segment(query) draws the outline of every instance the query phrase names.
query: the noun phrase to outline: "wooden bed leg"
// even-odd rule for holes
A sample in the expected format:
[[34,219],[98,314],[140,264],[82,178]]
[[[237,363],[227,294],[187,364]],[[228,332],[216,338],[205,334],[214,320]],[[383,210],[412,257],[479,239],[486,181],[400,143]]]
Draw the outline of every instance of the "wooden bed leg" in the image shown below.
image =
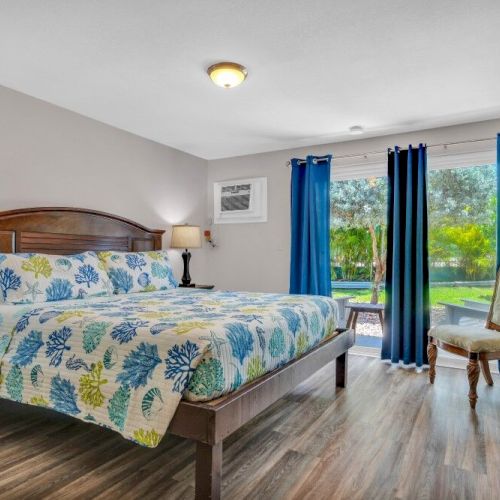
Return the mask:
[[212,445],[206,444],[201,442],[197,442],[196,454],[195,495],[196,500],[209,499],[216,500],[220,499],[221,491],[222,454],[222,442]]
[[478,398],[476,390],[479,377],[480,373],[480,369],[477,357],[473,357],[473,354],[470,354],[469,358],[469,362],[467,366],[467,373],[470,387],[468,396],[470,405],[472,409],[475,409],[476,403]]
[[336,387],[340,387],[342,388],[346,387],[347,383],[348,358],[348,353],[344,351],[344,353],[337,357],[335,362],[336,368]]

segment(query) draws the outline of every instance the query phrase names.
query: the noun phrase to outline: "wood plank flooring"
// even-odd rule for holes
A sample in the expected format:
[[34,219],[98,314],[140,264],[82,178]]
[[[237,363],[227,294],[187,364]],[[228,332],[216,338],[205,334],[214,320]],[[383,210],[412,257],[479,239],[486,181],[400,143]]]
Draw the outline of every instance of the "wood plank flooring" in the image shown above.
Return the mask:
[[[487,387],[482,378],[479,385],[477,413],[471,412],[468,404],[466,375],[464,371],[438,367],[435,386],[429,386],[426,375],[389,367],[376,359],[359,356],[350,356],[349,388],[337,391],[333,385],[334,368],[331,363],[224,442],[223,498],[228,499],[418,499],[492,499],[500,496],[500,377],[494,374],[495,387]],[[154,499],[158,498],[191,499],[194,495],[194,443],[170,435],[156,450],[144,449],[126,441],[114,433],[52,412],[0,401],[0,498],[103,499]]]

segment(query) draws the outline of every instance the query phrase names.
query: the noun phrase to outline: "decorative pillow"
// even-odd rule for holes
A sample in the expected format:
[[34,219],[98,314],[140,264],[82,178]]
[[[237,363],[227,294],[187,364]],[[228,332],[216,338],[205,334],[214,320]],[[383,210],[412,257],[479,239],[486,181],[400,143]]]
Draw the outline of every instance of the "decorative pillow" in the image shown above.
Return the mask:
[[166,251],[151,251],[147,252],[100,252],[97,254],[109,276],[114,288],[115,293],[121,294],[125,293],[144,292],[176,288],[178,284],[174,277],[171,265]]
[[14,304],[47,302],[110,295],[112,290],[108,276],[100,266],[100,262],[95,252],[86,252],[81,254],[64,256],[33,253],[0,254],[0,302]]

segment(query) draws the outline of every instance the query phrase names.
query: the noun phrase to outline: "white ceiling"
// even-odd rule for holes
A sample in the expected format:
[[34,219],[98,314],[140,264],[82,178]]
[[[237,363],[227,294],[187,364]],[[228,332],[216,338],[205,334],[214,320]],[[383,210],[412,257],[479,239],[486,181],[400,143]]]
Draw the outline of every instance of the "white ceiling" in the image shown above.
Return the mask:
[[[39,98],[134,133],[208,159],[332,142],[352,138],[347,131],[351,125],[363,125],[370,136],[500,117],[500,1],[496,0],[129,0],[31,0],[0,0],[0,84]],[[219,60],[233,60],[248,66],[249,78],[238,88],[226,90],[212,85],[204,69]]]

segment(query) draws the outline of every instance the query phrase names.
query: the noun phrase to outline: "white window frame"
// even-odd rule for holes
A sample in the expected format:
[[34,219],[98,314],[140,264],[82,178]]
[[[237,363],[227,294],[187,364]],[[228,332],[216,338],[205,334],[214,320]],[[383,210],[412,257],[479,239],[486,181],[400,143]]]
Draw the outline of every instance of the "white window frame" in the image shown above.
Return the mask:
[[[490,146],[485,146],[484,143],[465,143],[452,145],[428,148],[428,166],[429,170],[434,170],[465,167],[471,167],[496,163],[496,148]],[[336,161],[334,156],[332,162],[332,181],[340,181],[356,179],[387,176],[387,153],[374,153],[363,156],[347,158],[340,158]]]

